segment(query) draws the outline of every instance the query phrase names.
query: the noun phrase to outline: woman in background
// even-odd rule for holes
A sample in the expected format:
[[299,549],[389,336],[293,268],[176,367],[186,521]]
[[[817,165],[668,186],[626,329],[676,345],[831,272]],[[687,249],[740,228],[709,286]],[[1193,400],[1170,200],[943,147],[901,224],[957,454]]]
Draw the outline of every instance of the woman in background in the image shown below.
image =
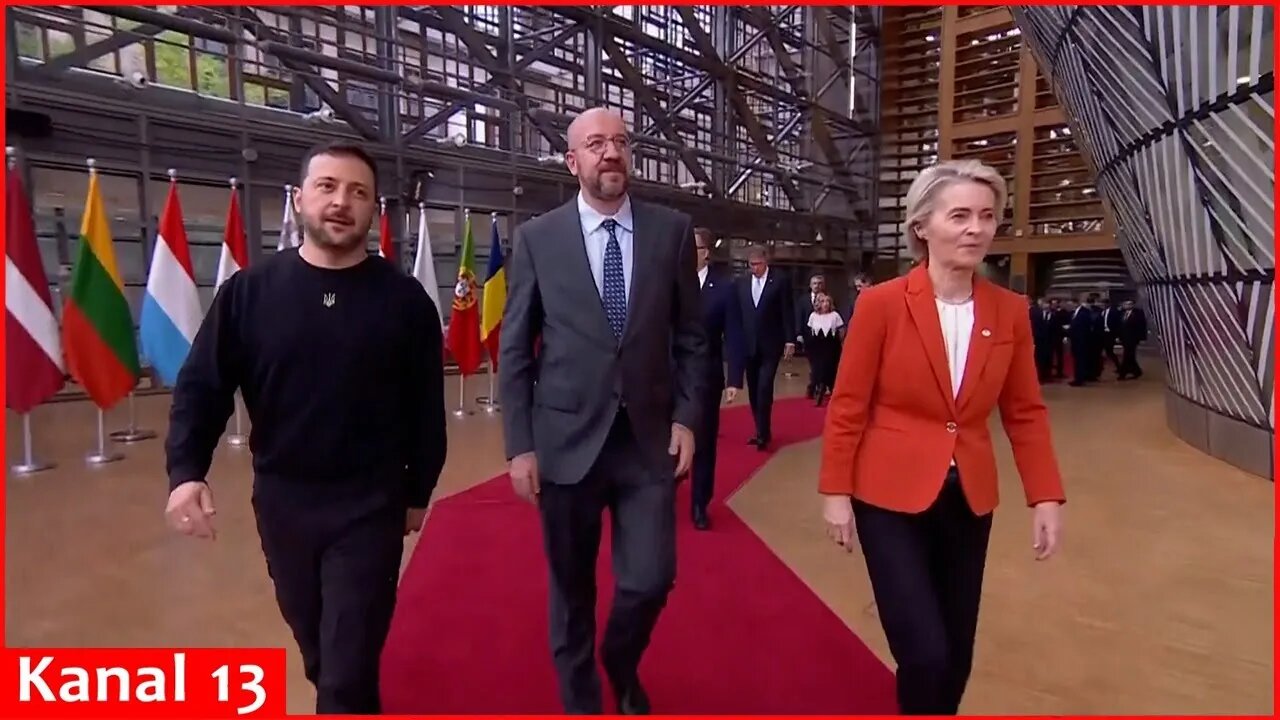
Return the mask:
[[812,337],[806,343],[806,352],[809,356],[812,368],[815,404],[820,407],[824,404],[834,385],[844,330],[844,322],[840,314],[834,311],[832,298],[828,294],[818,293],[813,312],[806,321]]
[[1028,506],[1033,508],[1032,537],[1036,560],[1048,559],[1058,549],[1064,494],[1035,365],[1029,316],[1023,298],[975,274],[991,246],[1007,197],[1006,183],[997,171],[977,160],[947,161],[924,170],[913,182],[906,197],[906,241],[921,262],[905,276],[869,288],[860,295],[848,332],[857,340],[844,349],[826,421],[819,488],[824,497],[824,515],[831,538],[851,550],[856,527],[882,625],[897,666],[897,696],[903,714],[956,714],[969,678],[993,511],[998,503],[997,469],[988,422],[997,407],[1011,444]]

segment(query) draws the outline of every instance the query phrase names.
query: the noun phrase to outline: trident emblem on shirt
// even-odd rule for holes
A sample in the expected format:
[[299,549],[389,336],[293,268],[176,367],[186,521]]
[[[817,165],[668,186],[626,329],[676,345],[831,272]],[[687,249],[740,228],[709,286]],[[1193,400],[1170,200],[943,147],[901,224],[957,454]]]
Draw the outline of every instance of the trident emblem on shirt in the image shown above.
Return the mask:
[[335,293],[324,293],[323,295],[322,302],[325,307],[332,307],[336,301],[336,297]]

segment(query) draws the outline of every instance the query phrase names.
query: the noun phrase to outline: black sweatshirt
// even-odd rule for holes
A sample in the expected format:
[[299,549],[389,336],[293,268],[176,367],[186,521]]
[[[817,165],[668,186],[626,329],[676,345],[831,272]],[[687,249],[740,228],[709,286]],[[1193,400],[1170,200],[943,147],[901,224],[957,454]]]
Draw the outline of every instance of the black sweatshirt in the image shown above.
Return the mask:
[[218,290],[174,388],[166,451],[170,489],[190,480],[205,480],[216,447],[234,409],[234,392],[240,389],[251,423],[250,443],[256,482],[369,483],[383,491],[388,483],[402,484],[406,507],[426,507],[446,458],[447,443],[443,383],[443,342],[438,309],[421,285],[382,258],[372,256],[353,267],[339,270],[323,269],[306,263],[295,250],[285,250],[231,276]]

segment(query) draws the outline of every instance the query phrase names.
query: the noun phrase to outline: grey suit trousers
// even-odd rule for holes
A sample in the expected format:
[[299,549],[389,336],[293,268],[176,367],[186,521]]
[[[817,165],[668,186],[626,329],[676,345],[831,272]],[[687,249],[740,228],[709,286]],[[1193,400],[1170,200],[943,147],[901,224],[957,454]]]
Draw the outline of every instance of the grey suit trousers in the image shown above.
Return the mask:
[[618,413],[601,452],[586,476],[576,484],[558,484],[545,478],[541,484],[539,506],[550,573],[550,638],[562,701],[567,714],[602,714],[603,707],[601,686],[594,660],[596,628],[596,568],[605,509],[611,516],[612,565],[615,583],[613,602],[601,647],[601,661],[614,689],[635,683],[639,664],[674,582],[676,568],[675,545],[675,491],[674,464],[667,472],[655,473],[637,443],[624,407]]

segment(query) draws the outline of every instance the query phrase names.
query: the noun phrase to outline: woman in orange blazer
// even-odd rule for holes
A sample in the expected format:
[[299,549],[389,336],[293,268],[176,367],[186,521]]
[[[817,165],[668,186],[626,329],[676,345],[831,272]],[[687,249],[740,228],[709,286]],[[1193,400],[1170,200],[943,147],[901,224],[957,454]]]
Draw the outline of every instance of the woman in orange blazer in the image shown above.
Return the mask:
[[905,276],[864,290],[851,319],[824,430],[820,483],[829,535],[848,550],[857,531],[884,631],[897,665],[897,695],[903,714],[956,714],[969,677],[992,515],[998,500],[997,470],[988,421],[998,407],[1033,516],[1033,545],[1037,559],[1048,559],[1058,548],[1063,490],[1034,360],[1029,316],[1024,298],[989,282],[976,273],[990,247],[1008,196],[1004,180],[998,172],[976,160],[948,161],[926,169],[914,181],[906,197],[907,241],[921,262]]

